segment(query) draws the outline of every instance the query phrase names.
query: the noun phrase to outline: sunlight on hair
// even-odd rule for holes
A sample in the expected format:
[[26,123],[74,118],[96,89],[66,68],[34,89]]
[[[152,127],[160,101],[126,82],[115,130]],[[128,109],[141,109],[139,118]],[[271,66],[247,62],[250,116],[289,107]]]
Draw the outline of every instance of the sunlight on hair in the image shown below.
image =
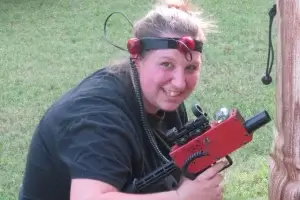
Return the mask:
[[134,24],[134,33],[135,37],[139,38],[144,37],[160,37],[163,35],[168,34],[184,36],[187,35],[200,40],[204,42],[208,33],[215,32],[216,24],[211,20],[206,19],[203,15],[203,12],[199,8],[188,1],[178,0],[158,0],[154,6],[145,16],[138,20]]

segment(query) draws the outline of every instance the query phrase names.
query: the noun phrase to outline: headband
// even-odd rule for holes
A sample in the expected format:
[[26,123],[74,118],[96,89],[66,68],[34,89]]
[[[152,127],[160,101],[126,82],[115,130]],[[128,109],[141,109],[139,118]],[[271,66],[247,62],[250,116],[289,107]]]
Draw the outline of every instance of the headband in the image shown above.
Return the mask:
[[147,50],[168,49],[177,49],[182,52],[186,53],[190,51],[197,51],[201,53],[203,48],[203,44],[201,41],[193,39],[194,38],[187,36],[183,36],[185,37],[178,38],[174,38],[152,37],[147,37],[139,39],[137,38],[132,38],[128,40],[127,45],[127,50],[132,54],[140,54]]
[[131,54],[136,54],[138,55],[148,50],[167,49],[177,49],[183,53],[187,54],[188,52],[191,56],[191,51],[197,51],[201,53],[202,53],[203,47],[203,42],[196,40],[189,36],[184,36],[179,38],[159,37],[150,37],[136,38],[132,38],[127,41],[127,50],[119,46],[114,44],[107,39],[106,34],[106,25],[108,20],[113,14],[118,13],[122,14],[128,21],[132,26],[134,26],[133,25],[123,12],[114,12],[109,15],[105,21],[104,26],[104,35],[106,40],[111,44],[119,49],[126,51],[127,51]]

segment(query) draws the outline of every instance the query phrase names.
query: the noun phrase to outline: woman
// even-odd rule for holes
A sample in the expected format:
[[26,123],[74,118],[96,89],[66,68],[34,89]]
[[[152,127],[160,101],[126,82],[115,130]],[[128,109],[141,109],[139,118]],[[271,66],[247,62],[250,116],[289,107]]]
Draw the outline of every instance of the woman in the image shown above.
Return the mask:
[[23,182],[19,196],[19,200],[55,200],[87,200],[122,199],[133,200],[137,199],[152,200],[217,200],[222,199],[222,176],[218,173],[226,164],[221,162],[210,168],[193,180],[182,178],[179,169],[159,183],[152,186],[141,192],[134,193],[126,190],[136,178],[141,178],[161,166],[167,160],[171,160],[168,156],[170,145],[164,134],[168,130],[174,127],[180,128],[188,120],[183,101],[191,94],[197,84],[201,63],[202,46],[205,39],[205,30],[208,26],[203,20],[187,9],[187,4],[158,5],[134,25],[134,37],[139,39],[131,39],[128,43],[128,50],[130,54],[130,61],[103,68],[87,77],[53,104],[41,120],[33,137],[29,150]]

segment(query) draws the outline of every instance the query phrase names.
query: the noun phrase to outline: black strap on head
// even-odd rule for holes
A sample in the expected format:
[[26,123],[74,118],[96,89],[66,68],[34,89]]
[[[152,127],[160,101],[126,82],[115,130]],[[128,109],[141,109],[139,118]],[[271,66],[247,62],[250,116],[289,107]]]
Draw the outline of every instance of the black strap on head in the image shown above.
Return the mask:
[[148,50],[167,49],[177,49],[184,54],[185,54],[185,58],[189,61],[193,60],[192,59],[192,51],[197,51],[201,53],[202,52],[203,44],[201,41],[193,39],[192,37],[188,36],[183,36],[185,37],[177,38],[171,38],[165,37],[167,38],[157,37],[148,37],[139,39],[137,38],[132,38],[128,40],[127,45],[127,49],[130,54],[135,56],[137,57],[141,55],[146,51]]
[[181,41],[181,38],[142,38],[141,40],[140,38],[141,50],[142,51],[152,50],[159,49],[180,49],[181,45],[186,46],[187,50],[193,50],[202,53],[203,43],[200,41],[196,40],[192,40],[194,44],[194,48],[192,49],[186,44]]

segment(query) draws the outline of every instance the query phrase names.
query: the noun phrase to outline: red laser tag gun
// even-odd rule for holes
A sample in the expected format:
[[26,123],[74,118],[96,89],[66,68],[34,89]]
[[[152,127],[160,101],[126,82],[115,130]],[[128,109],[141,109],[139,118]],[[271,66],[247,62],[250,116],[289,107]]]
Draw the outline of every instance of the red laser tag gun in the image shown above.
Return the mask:
[[171,157],[171,161],[163,165],[151,173],[139,180],[135,179],[132,184],[125,190],[129,192],[141,192],[151,185],[156,183],[170,175],[174,171],[179,169],[185,177],[193,179],[222,158],[226,158],[229,164],[220,171],[232,165],[232,160],[229,155],[231,153],[242,147],[253,140],[253,132],[271,121],[269,114],[265,111],[259,113],[247,120],[245,120],[237,109],[233,109],[229,111],[226,109],[222,109],[216,114],[216,118],[214,121],[210,122],[206,113],[205,114],[197,104],[192,109],[193,113],[197,118],[188,122],[178,131],[175,127],[166,133],[168,140],[174,144],[171,148],[169,155]]

